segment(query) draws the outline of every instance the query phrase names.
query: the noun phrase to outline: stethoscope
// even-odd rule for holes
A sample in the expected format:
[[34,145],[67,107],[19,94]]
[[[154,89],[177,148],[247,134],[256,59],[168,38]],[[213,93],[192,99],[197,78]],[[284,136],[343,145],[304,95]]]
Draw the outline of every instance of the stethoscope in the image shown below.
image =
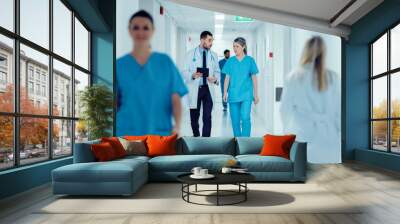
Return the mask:
[[[198,47],[196,47],[193,53],[193,56],[192,61],[195,62],[196,62],[196,53],[198,50],[199,55],[201,53],[200,50],[200,48]],[[211,57],[211,61],[214,62],[216,61],[212,53],[210,51]]]

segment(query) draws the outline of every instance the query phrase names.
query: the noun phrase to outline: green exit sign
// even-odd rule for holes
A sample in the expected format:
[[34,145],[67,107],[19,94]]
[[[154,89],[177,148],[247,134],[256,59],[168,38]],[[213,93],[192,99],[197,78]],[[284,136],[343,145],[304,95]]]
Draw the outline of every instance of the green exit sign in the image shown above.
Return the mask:
[[252,22],[255,20],[252,18],[239,16],[235,16],[234,18],[234,22]]

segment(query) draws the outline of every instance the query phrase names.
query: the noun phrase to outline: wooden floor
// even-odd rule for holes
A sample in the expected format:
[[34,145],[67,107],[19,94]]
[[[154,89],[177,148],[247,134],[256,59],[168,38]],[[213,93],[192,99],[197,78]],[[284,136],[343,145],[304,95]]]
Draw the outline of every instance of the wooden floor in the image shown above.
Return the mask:
[[357,163],[347,163],[338,165],[314,165],[310,167],[308,182],[317,183],[350,203],[354,201],[361,201],[368,205],[363,208],[361,213],[353,214],[150,214],[37,214],[32,211],[55,199],[47,185],[0,202],[0,223],[26,223],[30,224],[71,223],[98,224],[96,223],[115,224],[159,224],[187,224],[216,224],[223,223],[236,224],[240,223],[251,224],[267,223],[271,224],[278,223],[302,223],[306,224],[319,223],[359,223],[400,224],[400,174],[391,172]]

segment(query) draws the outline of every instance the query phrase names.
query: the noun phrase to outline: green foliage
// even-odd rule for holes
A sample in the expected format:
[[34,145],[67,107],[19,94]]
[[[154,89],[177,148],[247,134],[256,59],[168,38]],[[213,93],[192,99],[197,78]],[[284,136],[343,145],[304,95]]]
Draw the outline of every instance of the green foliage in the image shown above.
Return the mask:
[[113,92],[106,87],[107,86],[95,84],[90,87],[86,87],[80,94],[80,98],[79,105],[82,109],[82,114],[81,118],[83,119],[87,126],[89,134],[89,139],[95,139],[103,137],[110,136],[109,130],[112,128],[113,100]]

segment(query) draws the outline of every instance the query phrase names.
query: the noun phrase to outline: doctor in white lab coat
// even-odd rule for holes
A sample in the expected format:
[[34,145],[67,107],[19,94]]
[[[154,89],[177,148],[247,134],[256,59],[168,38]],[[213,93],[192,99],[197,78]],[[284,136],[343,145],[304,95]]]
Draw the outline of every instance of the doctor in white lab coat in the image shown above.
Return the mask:
[[[219,86],[220,71],[217,54],[211,50],[213,39],[211,32],[207,31],[203,31],[200,36],[200,45],[186,53],[183,72],[184,78],[189,91],[189,101],[191,124],[193,136],[197,137],[200,136],[199,124],[200,110],[203,105],[203,112],[202,116],[203,120],[203,126],[201,136],[206,137],[210,137],[212,124],[211,121],[211,116],[215,94],[215,89],[218,84]],[[208,71],[208,78],[207,76],[206,71]]]
[[296,141],[307,142],[307,154],[308,162],[315,163],[341,163],[341,157],[340,117],[340,80],[337,74],[332,71],[325,69],[325,46],[321,37],[316,36],[307,41],[301,60],[299,67],[291,72],[285,81],[281,104],[281,114],[284,132],[288,134],[296,134]]

